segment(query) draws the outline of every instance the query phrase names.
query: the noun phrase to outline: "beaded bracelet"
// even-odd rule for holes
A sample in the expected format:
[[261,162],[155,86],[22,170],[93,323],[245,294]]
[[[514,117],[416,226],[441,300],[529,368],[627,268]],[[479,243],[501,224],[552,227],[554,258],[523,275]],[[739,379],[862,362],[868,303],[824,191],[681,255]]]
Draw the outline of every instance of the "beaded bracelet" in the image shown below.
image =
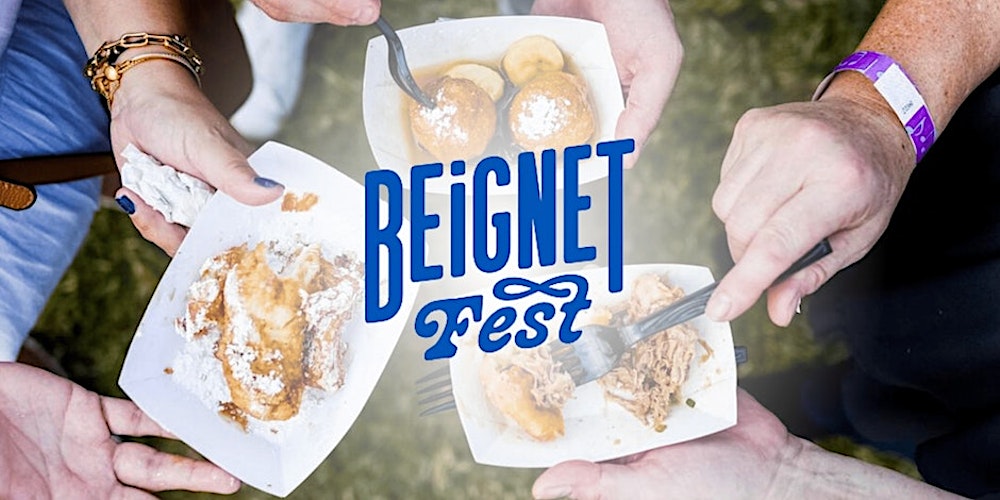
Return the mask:
[[820,84],[813,96],[813,100],[817,100],[827,88],[835,75],[842,71],[858,71],[873,82],[876,89],[886,101],[902,123],[915,149],[917,163],[922,159],[936,139],[934,124],[924,100],[915,85],[897,62],[887,55],[872,51],[859,51],[849,56],[839,63],[833,70]]
[[[92,88],[105,98],[110,110],[114,94],[120,85],[124,73],[140,63],[158,59],[172,61],[181,65],[190,71],[200,86],[200,76],[203,71],[202,60],[192,47],[188,38],[181,35],[161,35],[145,33],[126,33],[117,40],[105,42],[88,61],[84,69],[84,74],[90,79]],[[146,53],[118,62],[119,57],[129,49],[147,46],[163,46],[167,51]]]

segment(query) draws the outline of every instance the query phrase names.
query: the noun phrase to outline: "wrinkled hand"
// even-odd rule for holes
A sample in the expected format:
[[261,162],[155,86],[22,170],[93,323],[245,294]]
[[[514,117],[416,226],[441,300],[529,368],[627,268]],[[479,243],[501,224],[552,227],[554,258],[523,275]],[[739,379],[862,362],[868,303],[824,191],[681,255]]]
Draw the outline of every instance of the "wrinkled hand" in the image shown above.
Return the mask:
[[626,156],[626,169],[634,165],[642,146],[656,126],[675,83],[683,57],[683,48],[675,27],[671,11],[664,0],[643,0],[628,2],[611,2],[600,0],[536,0],[532,10],[533,14],[589,19],[603,23],[608,33],[609,41],[623,89],[627,97],[626,106],[617,123],[616,134],[617,138],[635,138],[637,148],[636,154]]
[[139,443],[118,443],[112,435],[172,437],[129,401],[99,396],[67,380],[35,368],[15,363],[0,363],[0,498],[88,498],[129,499],[154,498],[144,491],[161,491],[179,489],[229,494],[238,490],[240,485],[237,480],[208,462],[166,454]]
[[274,19],[282,21],[319,23],[324,22],[342,26],[355,25],[368,25],[374,23],[379,16],[381,5],[381,0],[252,0],[256,5],[267,14]]
[[[170,61],[152,61],[137,66],[130,71],[116,94],[111,112],[111,138],[113,151],[120,153],[130,141],[144,152],[153,156],[161,162],[200,179],[244,204],[261,205],[277,199],[283,192],[283,186],[257,176],[246,160],[252,148],[216,109],[200,90],[191,75],[182,67]],[[176,251],[187,231],[184,227],[168,223],[160,213],[152,209],[130,190],[121,188],[115,197],[127,196],[135,205],[132,221],[143,236],[171,255]]]
[[721,180],[712,201],[715,213],[724,222],[731,254],[737,265],[722,279],[705,312],[714,320],[730,320],[747,310],[784,270],[824,237],[829,237],[833,253],[768,291],[768,314],[777,325],[788,325],[803,297],[812,293],[839,271],[860,259],[869,251],[886,228],[914,165],[914,154],[898,121],[882,102],[865,104],[853,99],[825,96],[820,102],[787,104],[749,111],[739,120],[722,166]]
[[566,496],[579,500],[590,499],[731,498],[766,498],[782,464],[796,455],[801,447],[802,441],[790,436],[781,422],[741,389],[738,393],[738,424],[722,432],[695,440],[648,451],[614,463],[597,464],[583,461],[572,461],[559,464],[543,473],[535,482],[532,491],[535,498],[548,499]]

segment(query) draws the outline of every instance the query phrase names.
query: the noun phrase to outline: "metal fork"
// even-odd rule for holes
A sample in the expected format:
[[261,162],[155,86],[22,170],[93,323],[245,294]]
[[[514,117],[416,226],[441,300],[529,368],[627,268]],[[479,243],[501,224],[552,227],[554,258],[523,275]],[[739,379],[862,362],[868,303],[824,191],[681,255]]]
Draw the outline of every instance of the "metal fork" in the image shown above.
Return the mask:
[[[630,347],[649,336],[702,315],[707,303],[719,282],[715,282],[696,291],[652,314],[632,324],[620,327],[615,327],[600,325],[587,325],[582,328],[582,334],[577,341],[571,344],[565,344],[553,350],[552,356],[572,377],[577,386],[593,381],[607,373],[616,365],[619,359]],[[778,284],[792,275],[814,263],[832,251],[828,240],[824,239],[794,263],[775,280],[774,284]]]
[[[423,396],[418,400],[418,404],[422,409],[419,414],[420,417],[428,416],[456,409],[456,404],[450,377],[449,365],[445,365],[429,372],[414,382],[418,386],[417,393],[418,397]],[[744,346],[735,346],[734,353],[737,365],[742,365],[748,361],[748,349]]]
[[416,82],[407,64],[403,45],[397,33],[381,15],[375,24],[385,37],[389,48],[389,69],[392,76],[401,89],[424,107],[435,108],[435,103],[429,96],[422,91]]
[[456,405],[452,389],[449,367],[446,363],[445,365],[431,371],[417,380],[415,384],[419,387],[417,391],[418,397],[423,396],[417,403],[424,409],[418,415],[422,417],[454,409]]

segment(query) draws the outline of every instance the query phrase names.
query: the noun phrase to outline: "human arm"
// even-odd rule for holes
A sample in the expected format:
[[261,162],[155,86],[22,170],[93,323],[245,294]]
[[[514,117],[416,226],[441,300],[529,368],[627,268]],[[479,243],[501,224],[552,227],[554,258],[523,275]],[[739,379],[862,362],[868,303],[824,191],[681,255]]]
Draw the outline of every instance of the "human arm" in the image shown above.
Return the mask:
[[[280,186],[270,188],[262,185],[245,159],[251,149],[206,96],[187,69],[172,61],[158,59],[139,64],[123,75],[111,109],[111,140],[116,159],[127,144],[131,143],[165,163],[201,179],[243,203],[257,205],[272,201],[281,194]],[[220,0],[207,1],[155,2],[148,0],[132,1],[125,9],[121,3],[108,0],[66,0],[66,5],[88,54],[92,53],[105,41],[118,39],[123,33],[142,32],[161,34],[194,34],[213,31],[206,23],[215,23],[217,30],[234,28],[231,16],[213,19],[202,18],[209,5],[219,4]],[[186,232],[181,226],[167,223],[161,214],[152,210],[133,193],[123,189],[118,195],[127,195],[136,205],[132,220],[143,235],[172,255]],[[206,90],[210,85],[222,88],[240,86],[234,75],[223,74],[223,62],[234,54],[226,54],[210,39],[203,37],[195,39],[195,48],[206,57]],[[128,50],[123,57],[157,49],[142,47]],[[212,78],[225,80],[221,85],[211,83]],[[196,46],[198,41],[206,41],[201,47]]]
[[[882,235],[915,165],[915,150],[897,117],[868,79],[854,72],[839,73],[819,102],[786,104],[747,112],[737,125],[723,164],[720,183],[713,199],[713,208],[726,227],[729,246],[736,265],[723,279],[707,308],[710,318],[729,321],[748,309],[781,271],[823,237],[829,236],[834,253],[768,292],[768,310],[774,323],[788,325],[801,298],[815,291],[835,273],[862,258]],[[993,35],[1000,24],[1000,4],[982,0],[945,3],[922,0],[889,0],[858,48],[890,54],[904,69],[920,90],[940,135],[966,96],[1000,65],[1000,41]]]
[[738,393],[738,424],[730,429],[699,439],[648,451],[619,461],[597,464],[581,461],[565,462],[545,471],[536,481],[532,491],[535,498],[546,499],[569,496],[575,499],[631,499],[675,497],[690,498],[846,498],[956,498],[951,494],[888,469],[826,451],[811,443],[789,434],[779,420],[741,389]]
[[[639,150],[656,126],[675,83],[683,57],[683,49],[668,2],[661,0],[646,0],[624,3],[609,2],[600,0],[536,0],[532,9],[532,14],[571,17],[594,20],[604,24],[623,89],[627,97],[626,106],[617,123],[616,134],[617,138],[634,138]],[[638,157],[638,149],[637,154],[626,157],[626,167],[632,167]]]
[[36,368],[14,363],[0,363],[0,457],[0,498],[154,498],[145,492],[181,489],[229,494],[239,489],[239,481],[208,462],[163,453],[139,443],[117,441],[115,436],[147,436],[172,437],[127,400],[100,396],[62,378]]

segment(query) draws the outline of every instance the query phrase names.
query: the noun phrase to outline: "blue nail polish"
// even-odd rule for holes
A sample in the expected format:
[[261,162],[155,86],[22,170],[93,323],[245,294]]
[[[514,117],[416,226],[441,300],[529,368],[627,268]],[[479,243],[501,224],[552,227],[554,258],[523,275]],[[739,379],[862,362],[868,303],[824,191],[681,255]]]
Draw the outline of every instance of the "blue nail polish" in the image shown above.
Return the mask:
[[269,178],[261,177],[255,177],[254,182],[258,185],[262,187],[270,189],[270,188],[285,187],[280,183]]
[[135,212],[135,206],[133,202],[126,196],[121,196],[116,199],[117,204],[121,207],[121,209],[129,215],[133,215]]

